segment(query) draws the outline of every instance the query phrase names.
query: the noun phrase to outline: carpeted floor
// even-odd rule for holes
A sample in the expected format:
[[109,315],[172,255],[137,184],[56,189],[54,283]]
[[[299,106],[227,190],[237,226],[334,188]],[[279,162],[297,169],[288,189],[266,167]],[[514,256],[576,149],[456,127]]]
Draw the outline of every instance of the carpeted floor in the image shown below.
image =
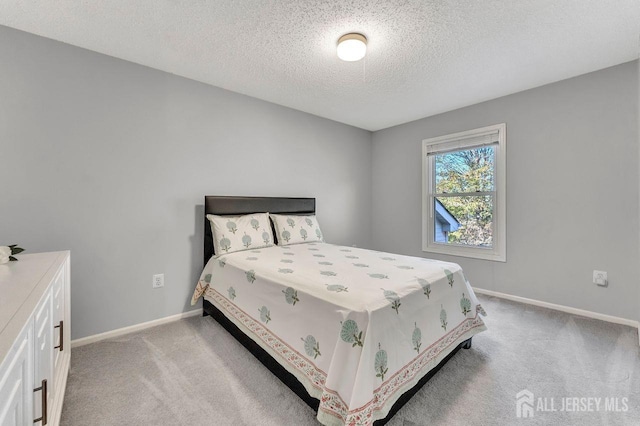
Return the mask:
[[[636,329],[489,297],[478,296],[489,315],[485,319],[489,330],[473,338],[473,349],[459,351],[395,416],[389,424],[399,426],[456,425],[640,425],[640,353]],[[74,349],[62,416],[62,425],[310,425],[318,424],[312,411],[210,317],[195,317]],[[546,403],[546,408],[557,411],[534,411],[532,418],[520,419],[516,417],[516,394],[526,388],[534,394],[534,407]],[[593,399],[590,411],[561,411],[568,398],[591,398],[601,398],[599,407]],[[605,398],[617,398],[619,412],[605,406]],[[578,402],[577,409],[588,408],[586,399]]]

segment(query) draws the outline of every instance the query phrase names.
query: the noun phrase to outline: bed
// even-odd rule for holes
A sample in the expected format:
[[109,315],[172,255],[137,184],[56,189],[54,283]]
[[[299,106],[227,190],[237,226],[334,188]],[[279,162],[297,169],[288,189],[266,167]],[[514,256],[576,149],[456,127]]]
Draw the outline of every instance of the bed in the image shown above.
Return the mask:
[[402,407],[439,368],[461,348],[470,348],[472,336],[486,329],[479,315],[484,313],[462,271],[457,264],[330,244],[320,241],[219,254],[214,253],[213,234],[206,215],[232,216],[266,212],[272,214],[315,215],[315,198],[234,197],[206,196],[205,203],[204,268],[193,295],[192,304],[202,296],[204,314],[212,316],[306,403],[316,411],[319,422],[326,425],[357,425],[384,424]]

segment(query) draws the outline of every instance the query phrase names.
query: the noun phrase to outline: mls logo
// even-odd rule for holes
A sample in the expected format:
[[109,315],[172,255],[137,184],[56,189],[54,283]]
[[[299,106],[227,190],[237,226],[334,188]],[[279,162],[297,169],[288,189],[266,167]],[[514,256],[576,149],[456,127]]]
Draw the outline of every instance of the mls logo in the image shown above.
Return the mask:
[[516,414],[518,418],[528,418],[534,416],[534,406],[533,408],[534,401],[534,397],[533,393],[526,389],[524,389],[516,394]]

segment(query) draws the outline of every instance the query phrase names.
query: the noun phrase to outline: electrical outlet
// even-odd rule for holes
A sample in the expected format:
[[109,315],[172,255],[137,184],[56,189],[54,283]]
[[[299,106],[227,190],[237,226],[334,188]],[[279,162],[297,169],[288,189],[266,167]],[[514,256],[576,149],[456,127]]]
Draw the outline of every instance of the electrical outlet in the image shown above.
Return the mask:
[[608,278],[607,273],[606,271],[602,271],[594,270],[593,273],[593,283],[599,286],[607,287],[608,283]]
[[152,284],[153,288],[157,288],[164,287],[164,274],[155,274],[154,276],[153,274],[153,279]]

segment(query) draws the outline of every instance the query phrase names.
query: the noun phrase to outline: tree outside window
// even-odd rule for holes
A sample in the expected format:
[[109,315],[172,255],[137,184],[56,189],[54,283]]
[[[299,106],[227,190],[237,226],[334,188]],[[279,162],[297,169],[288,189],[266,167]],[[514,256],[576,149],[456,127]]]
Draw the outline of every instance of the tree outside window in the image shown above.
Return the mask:
[[435,166],[436,198],[460,223],[459,229],[448,233],[448,243],[487,247],[492,247],[493,225],[495,150],[490,146],[435,155]]

